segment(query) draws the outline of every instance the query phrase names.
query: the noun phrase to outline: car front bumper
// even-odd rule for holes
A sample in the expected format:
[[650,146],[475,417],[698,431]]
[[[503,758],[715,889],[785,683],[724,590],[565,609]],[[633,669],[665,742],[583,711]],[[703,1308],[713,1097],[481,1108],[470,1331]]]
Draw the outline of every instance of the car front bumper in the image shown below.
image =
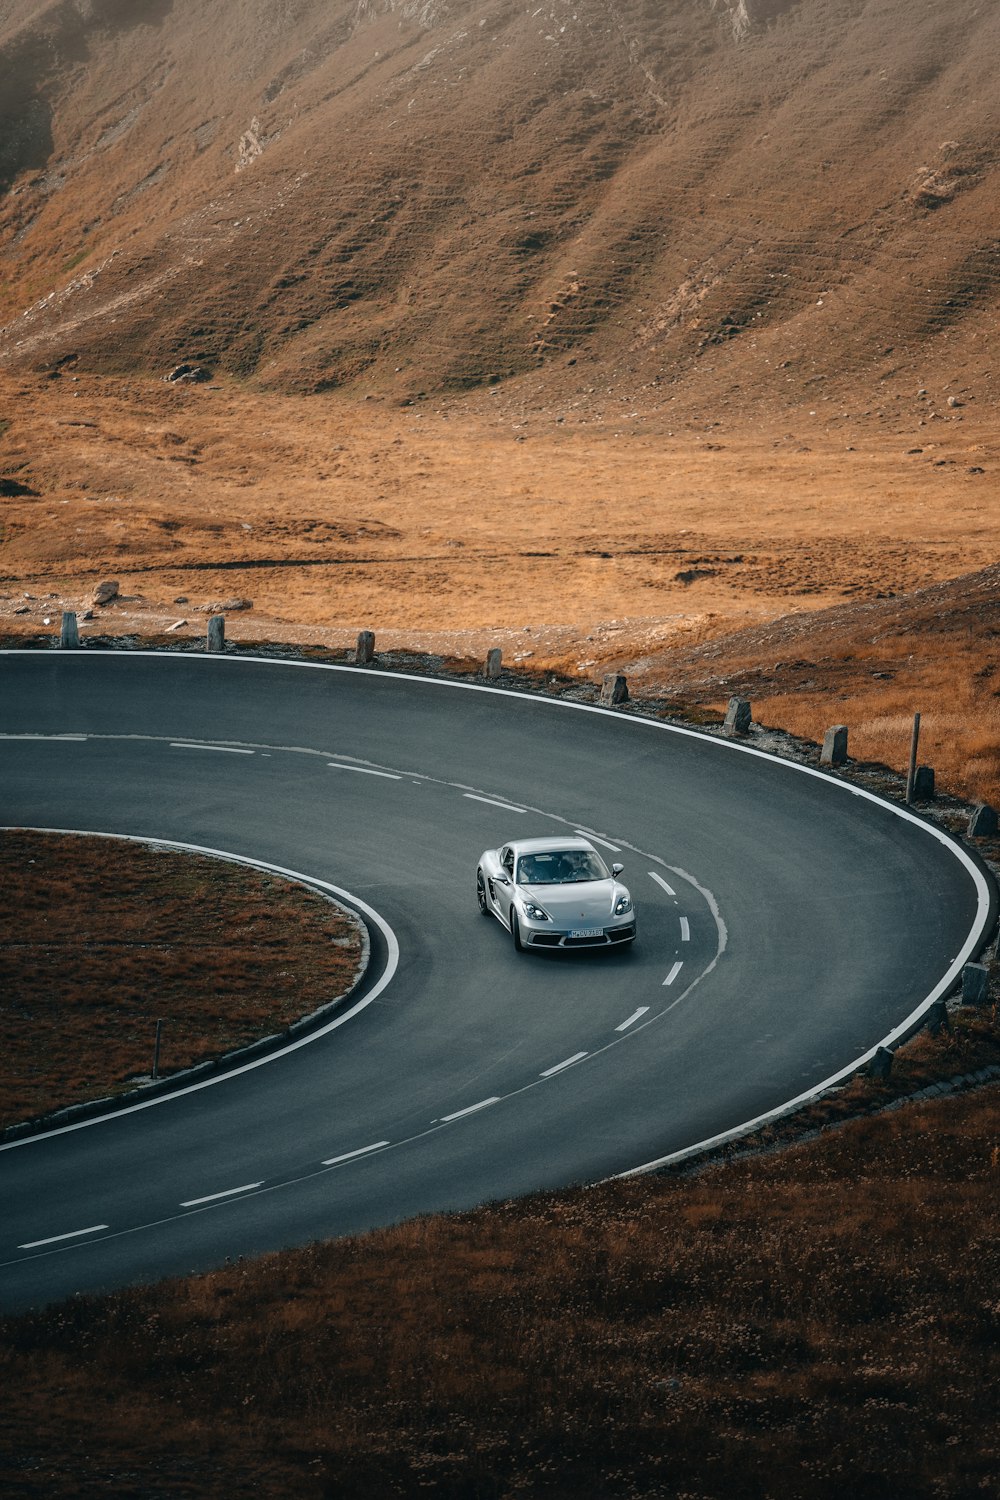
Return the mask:
[[607,947],[635,941],[636,929],[635,918],[630,916],[627,922],[612,923],[585,933],[557,929],[548,923],[522,923],[522,941],[525,946],[553,949],[570,949]]

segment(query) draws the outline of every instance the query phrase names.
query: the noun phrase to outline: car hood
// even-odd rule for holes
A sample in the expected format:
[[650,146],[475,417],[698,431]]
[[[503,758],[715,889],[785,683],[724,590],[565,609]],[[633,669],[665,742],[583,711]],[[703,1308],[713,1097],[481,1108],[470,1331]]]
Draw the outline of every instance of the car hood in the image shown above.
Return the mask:
[[523,886],[521,890],[546,911],[552,919],[562,921],[603,920],[613,913],[614,906],[620,896],[626,893],[626,888],[616,881],[609,879],[601,881],[590,881],[556,885],[543,883]]

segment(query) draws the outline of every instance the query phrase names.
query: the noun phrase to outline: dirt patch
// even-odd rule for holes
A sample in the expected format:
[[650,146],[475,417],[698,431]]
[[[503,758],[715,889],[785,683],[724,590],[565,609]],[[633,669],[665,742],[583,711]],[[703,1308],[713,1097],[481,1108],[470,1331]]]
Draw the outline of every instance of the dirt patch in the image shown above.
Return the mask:
[[359,973],[363,945],[357,919],[315,893],[279,877],[204,857],[119,840],[48,835],[16,830],[0,833],[0,877],[6,910],[16,915],[0,948],[0,1129],[74,1103],[121,1093],[150,1078],[157,1020],[163,1020],[160,1065],[161,1077],[270,1035],[347,991]]

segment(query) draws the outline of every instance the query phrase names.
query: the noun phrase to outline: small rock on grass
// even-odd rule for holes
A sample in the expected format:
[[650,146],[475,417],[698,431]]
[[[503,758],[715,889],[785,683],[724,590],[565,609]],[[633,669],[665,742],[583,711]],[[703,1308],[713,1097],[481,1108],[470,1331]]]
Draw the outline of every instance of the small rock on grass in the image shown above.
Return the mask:
[[210,614],[216,614],[252,610],[254,601],[243,598],[233,598],[223,601],[214,601],[205,606],[206,612]]

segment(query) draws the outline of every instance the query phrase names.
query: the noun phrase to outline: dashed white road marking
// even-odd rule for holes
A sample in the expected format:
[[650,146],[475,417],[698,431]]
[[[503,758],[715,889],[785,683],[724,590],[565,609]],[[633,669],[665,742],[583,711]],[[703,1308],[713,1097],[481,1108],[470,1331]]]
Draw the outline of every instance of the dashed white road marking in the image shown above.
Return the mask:
[[550,1077],[555,1074],[583,1059],[589,1054],[585,1051],[580,1051],[570,1057],[542,1072],[539,1076],[545,1078]]
[[351,1160],[385,1148],[391,1144],[387,1139],[334,1157],[323,1161],[323,1166],[331,1166]]
[[108,1224],[99,1224],[82,1229],[22,1244],[17,1247],[22,1250],[27,1250],[99,1232],[109,1228]]
[[621,853],[621,848],[595,834],[576,828],[575,833],[604,848],[614,853]]
[[[852,797],[870,802],[886,814],[900,817],[933,838],[956,858],[973,881],[976,891],[976,913],[967,938],[951,966],[930,992],[896,1028],[861,1057],[852,1061],[841,1070],[780,1107],[720,1136],[704,1140],[684,1150],[637,1167],[619,1175],[624,1177],[651,1171],[669,1162],[695,1155],[724,1140],[734,1138],[747,1130],[756,1129],[767,1120],[779,1117],[849,1076],[872,1057],[878,1045],[888,1046],[911,1031],[915,1021],[923,1017],[931,1004],[951,989],[963,963],[978,952],[991,912],[991,892],[986,880],[970,856],[955,845],[950,835],[923,822],[915,815],[862,788],[831,780],[823,771],[793,762],[783,762],[786,774],[803,774],[837,787]],[[520,696],[511,690],[490,685],[459,682],[442,678],[414,679],[401,672],[377,668],[261,658],[253,662],[263,670],[270,668],[285,671],[293,668],[386,677],[405,681],[409,687],[419,682],[436,689],[447,686],[451,691],[463,690],[508,697]],[[707,738],[703,731],[636,718],[623,720],[616,709],[562,700],[549,700],[552,705],[601,716],[650,731],[654,730],[705,742]],[[692,983],[688,992],[710,975],[728,946],[728,933],[714,895],[684,871],[676,870],[677,875],[691,883],[709,904],[718,932],[718,948],[714,959]],[[767,761],[774,759],[768,752],[726,740],[714,739],[712,744],[721,753],[723,749]],[[102,1116],[76,1125],[42,1133],[0,1147],[2,1151],[47,1139],[52,1135],[98,1123],[109,1117]],[[196,671],[199,663],[207,670],[216,670],[220,663],[237,659],[207,655],[191,654],[184,659]],[[155,651],[137,651],[128,655],[156,658]],[[0,647],[0,655],[23,655],[20,651]],[[393,954],[393,970],[398,960],[397,945]],[[26,736],[7,735],[5,739],[30,738]],[[670,895],[674,894],[664,881],[659,881]],[[40,735],[29,737],[40,739],[61,737]],[[146,1108],[157,1100],[132,1108]],[[284,1056],[284,1050],[272,1056]]]
[[237,747],[183,742],[170,742],[170,748],[178,748],[188,750],[206,751],[216,753],[229,753],[250,756],[255,754],[255,750]]
[[671,986],[683,967],[683,961],[676,961],[673,965],[669,973],[663,982],[663,986]]
[[524,814],[526,812],[525,808],[516,806],[511,804],[488,797],[467,792],[462,795],[468,799],[501,808],[505,811]]
[[617,1032],[623,1032],[635,1023],[639,1019],[648,1012],[649,1007],[645,1006],[638,1008],[633,1014],[622,1023],[615,1028]]
[[664,878],[654,871],[648,871],[650,876],[669,896],[674,896],[677,894]]
[[681,941],[690,941],[690,926],[688,917],[681,917],[680,921]]
[[336,769],[342,769],[363,774],[381,777],[386,779],[403,780],[402,776],[398,774],[377,770],[371,768],[336,762],[327,762],[328,767]]
[[441,1117],[439,1123],[448,1123],[490,1106],[500,1101],[500,1096],[492,1096],[475,1104],[454,1113]]
[[231,1197],[237,1194],[251,1191],[262,1186],[264,1182],[258,1181],[190,1200],[181,1201],[180,1206],[186,1208],[191,1207],[225,1198]]

